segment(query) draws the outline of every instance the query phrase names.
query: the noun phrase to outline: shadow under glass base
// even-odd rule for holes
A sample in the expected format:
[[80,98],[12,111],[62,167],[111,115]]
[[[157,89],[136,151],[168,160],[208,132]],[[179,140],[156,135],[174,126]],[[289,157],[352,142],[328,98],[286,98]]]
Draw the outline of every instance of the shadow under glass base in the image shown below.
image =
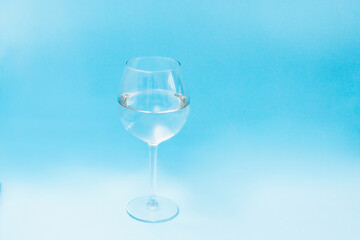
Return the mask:
[[[169,199],[163,197],[157,196],[155,200],[150,200],[152,202],[149,202],[149,196],[140,197],[133,200],[128,204],[127,209],[128,214],[133,218],[139,221],[153,223],[169,221],[177,216],[179,212],[179,209],[176,203]],[[156,201],[155,205],[153,201]]]

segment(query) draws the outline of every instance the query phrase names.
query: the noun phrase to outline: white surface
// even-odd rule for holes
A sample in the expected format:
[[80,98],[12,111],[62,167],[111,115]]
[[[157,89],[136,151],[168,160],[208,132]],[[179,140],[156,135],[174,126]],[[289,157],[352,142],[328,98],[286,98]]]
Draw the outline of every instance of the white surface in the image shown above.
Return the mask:
[[152,224],[137,222],[126,214],[126,205],[129,200],[144,193],[147,186],[142,183],[147,179],[142,175],[125,175],[92,171],[79,173],[75,171],[62,177],[53,176],[52,180],[6,180],[3,189],[1,208],[3,240],[32,240],[85,239],[89,240],[102,239],[205,239],[311,239],[345,239],[358,240],[360,236],[360,196],[359,191],[360,177],[351,174],[346,177],[338,175],[316,177],[310,176],[271,175],[262,177],[242,179],[247,182],[234,181],[220,186],[233,176],[231,174],[216,183],[213,178],[203,179],[194,177],[190,179],[176,180],[163,178],[159,192],[177,201],[180,207],[180,215],[168,223]]

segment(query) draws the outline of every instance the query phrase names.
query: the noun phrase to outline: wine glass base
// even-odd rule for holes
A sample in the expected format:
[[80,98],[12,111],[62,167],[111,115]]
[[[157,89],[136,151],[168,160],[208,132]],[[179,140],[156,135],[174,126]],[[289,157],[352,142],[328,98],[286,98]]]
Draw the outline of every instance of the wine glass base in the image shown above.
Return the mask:
[[152,223],[163,222],[169,221],[177,216],[179,212],[179,209],[176,203],[169,199],[163,197],[157,196],[156,199],[158,201],[158,205],[154,207],[150,207],[148,204],[149,198],[150,197],[146,196],[144,197],[140,197],[133,200],[128,204],[127,209],[128,214],[133,218],[139,221]]

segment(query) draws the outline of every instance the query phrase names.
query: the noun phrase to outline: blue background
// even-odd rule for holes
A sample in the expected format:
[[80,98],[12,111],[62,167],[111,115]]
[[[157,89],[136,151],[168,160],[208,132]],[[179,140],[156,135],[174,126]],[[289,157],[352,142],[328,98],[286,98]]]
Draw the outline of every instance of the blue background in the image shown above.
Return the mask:
[[[2,232],[4,240],[38,239],[290,239],[360,239],[360,2],[353,0],[307,1],[219,1],[167,1],[163,0],[103,1],[16,1],[0,0],[0,163]],[[184,79],[191,94],[191,111],[187,124],[179,134],[159,146],[159,193],[178,201],[181,214],[171,222],[160,224],[138,223],[126,215],[125,208],[128,201],[147,192],[147,146],[126,132],[120,122],[116,100],[120,79],[126,60],[139,56],[167,56],[179,60],[182,64]]]

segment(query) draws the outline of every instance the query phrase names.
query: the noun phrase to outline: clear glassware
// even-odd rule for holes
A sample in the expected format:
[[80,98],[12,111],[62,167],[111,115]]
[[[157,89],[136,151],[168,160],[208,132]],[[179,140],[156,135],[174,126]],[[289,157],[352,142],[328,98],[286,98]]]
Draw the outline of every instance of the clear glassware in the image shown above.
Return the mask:
[[180,68],[180,63],[173,59],[162,57],[141,57],[127,61],[121,83],[118,101],[120,105],[121,120],[126,130],[139,139],[147,143],[149,147],[150,169],[150,191],[149,196],[141,197],[135,199],[130,202],[127,207],[127,211],[130,216],[137,220],[145,222],[162,222],[170,220],[178,215],[179,209],[176,203],[169,199],[157,195],[155,190],[156,176],[157,148],[160,143],[167,140],[172,137],[181,130],[185,123],[189,113],[189,106],[190,100],[181,77]]

